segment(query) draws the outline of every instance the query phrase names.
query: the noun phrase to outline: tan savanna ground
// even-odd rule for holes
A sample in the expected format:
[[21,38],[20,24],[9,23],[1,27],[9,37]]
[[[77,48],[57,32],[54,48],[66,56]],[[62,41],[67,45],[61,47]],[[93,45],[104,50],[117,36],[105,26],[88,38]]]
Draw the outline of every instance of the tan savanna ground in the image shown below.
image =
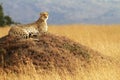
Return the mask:
[[[98,51],[104,55],[109,56],[114,59],[120,60],[120,40],[120,25],[50,25],[49,29],[49,33],[50,32],[57,35],[67,36],[69,38],[73,40],[91,48],[97,51]],[[93,65],[90,66],[92,66],[90,70],[88,67],[88,71],[85,67],[85,71],[83,68],[78,68],[76,75],[76,76],[69,75],[66,71],[63,71],[66,75],[61,74],[54,72],[50,74],[48,74],[40,75],[40,78],[38,74],[34,73],[33,75],[21,75],[13,74],[4,75],[4,79],[3,76],[0,76],[0,80],[2,78],[4,80],[39,80],[120,80],[120,67],[119,63],[118,66],[116,61],[116,63],[103,61],[104,63],[98,64],[101,66],[98,68],[96,67],[97,63],[96,62],[98,61],[93,62]],[[3,27],[5,28],[0,28],[0,37],[6,35],[9,29],[9,27]],[[77,66],[79,67],[79,63]],[[19,75],[19,79],[18,77]],[[32,70],[31,71],[32,73]]]

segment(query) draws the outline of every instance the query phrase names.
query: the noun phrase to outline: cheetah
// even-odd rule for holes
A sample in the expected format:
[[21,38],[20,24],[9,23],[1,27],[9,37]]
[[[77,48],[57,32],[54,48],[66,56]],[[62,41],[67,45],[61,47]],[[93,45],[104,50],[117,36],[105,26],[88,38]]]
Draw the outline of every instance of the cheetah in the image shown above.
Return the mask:
[[16,25],[12,26],[8,33],[9,36],[16,37],[16,38],[25,39],[32,38],[33,36],[37,36],[43,33],[46,33],[48,31],[48,27],[47,23],[48,17],[48,15],[49,17],[48,12],[41,12],[40,15],[39,19],[33,23],[18,25]]

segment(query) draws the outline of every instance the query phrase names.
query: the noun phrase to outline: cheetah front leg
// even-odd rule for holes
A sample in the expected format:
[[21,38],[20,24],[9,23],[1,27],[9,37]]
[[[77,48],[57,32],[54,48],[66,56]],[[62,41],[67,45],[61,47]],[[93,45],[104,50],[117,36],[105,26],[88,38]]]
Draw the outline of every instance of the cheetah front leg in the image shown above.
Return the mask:
[[29,38],[36,41],[39,41],[39,38],[38,40],[39,36],[38,37],[39,33],[31,33],[33,32],[29,33]]

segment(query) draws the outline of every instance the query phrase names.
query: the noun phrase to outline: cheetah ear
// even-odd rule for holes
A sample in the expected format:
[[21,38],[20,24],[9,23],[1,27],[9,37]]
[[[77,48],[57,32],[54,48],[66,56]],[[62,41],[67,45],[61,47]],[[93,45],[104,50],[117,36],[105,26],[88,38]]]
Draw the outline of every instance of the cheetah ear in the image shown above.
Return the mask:
[[50,13],[46,12],[47,15]]
[[40,16],[43,15],[44,12],[42,12],[41,11]]
[[42,14],[43,13],[40,13],[40,17]]
[[44,14],[47,14],[48,16],[48,12],[42,12],[41,11],[40,16]]

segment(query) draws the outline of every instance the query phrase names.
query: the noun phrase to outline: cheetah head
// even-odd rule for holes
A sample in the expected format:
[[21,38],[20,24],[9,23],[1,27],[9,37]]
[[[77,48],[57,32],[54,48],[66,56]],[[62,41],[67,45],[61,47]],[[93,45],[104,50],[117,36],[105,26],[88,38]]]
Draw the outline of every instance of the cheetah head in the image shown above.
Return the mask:
[[41,12],[40,14],[40,18],[43,20],[47,20],[49,15],[48,12]]

